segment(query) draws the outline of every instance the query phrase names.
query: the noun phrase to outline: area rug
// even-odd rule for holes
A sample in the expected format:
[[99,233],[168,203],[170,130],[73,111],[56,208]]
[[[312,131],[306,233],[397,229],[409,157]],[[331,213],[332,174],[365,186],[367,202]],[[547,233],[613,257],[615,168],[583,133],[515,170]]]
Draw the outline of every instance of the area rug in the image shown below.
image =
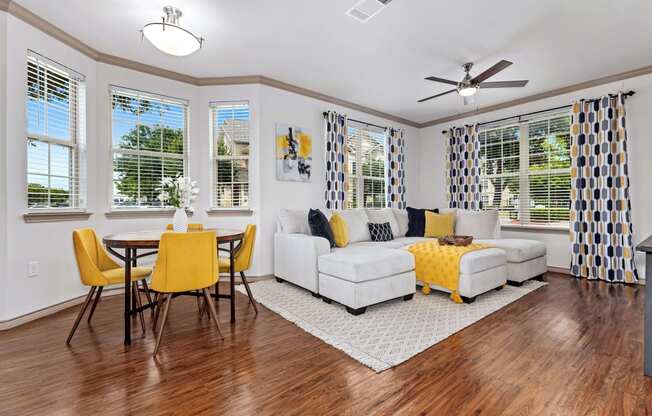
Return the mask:
[[[368,307],[365,314],[354,316],[345,311],[345,307],[335,302],[328,304],[312,296],[310,292],[287,283],[279,283],[273,279],[250,284],[255,299],[269,309],[332,346],[341,350],[359,362],[379,372],[400,364],[453,334],[548,283],[530,280],[519,287],[507,286],[502,290],[480,295],[473,304],[456,304],[449,299],[448,294],[434,291],[426,297],[418,290],[412,301],[395,300]],[[240,284],[236,290],[246,293]]]

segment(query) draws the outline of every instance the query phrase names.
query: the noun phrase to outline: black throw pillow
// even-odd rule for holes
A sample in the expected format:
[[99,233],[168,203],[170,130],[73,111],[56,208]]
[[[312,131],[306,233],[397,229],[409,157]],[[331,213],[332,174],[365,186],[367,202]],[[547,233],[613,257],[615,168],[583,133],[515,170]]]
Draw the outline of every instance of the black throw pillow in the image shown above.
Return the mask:
[[[425,233],[425,213],[426,209],[419,209],[415,208],[407,207],[408,221],[408,230],[405,237],[423,237]],[[435,213],[439,213],[439,209],[428,209],[428,211]]]
[[394,238],[389,221],[384,223],[368,223],[368,227],[371,235],[371,240],[376,242],[389,241],[394,239]]
[[328,220],[324,214],[320,210],[316,209],[310,209],[308,217],[310,230],[312,235],[325,238],[329,241],[331,248],[335,247],[335,242],[333,233]]

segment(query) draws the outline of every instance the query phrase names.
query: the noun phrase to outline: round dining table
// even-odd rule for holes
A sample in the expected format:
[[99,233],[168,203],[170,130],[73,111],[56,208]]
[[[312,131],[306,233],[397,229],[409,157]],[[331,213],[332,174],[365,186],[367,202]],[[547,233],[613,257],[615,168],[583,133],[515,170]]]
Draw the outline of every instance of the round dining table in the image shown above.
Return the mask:
[[[162,234],[167,231],[155,230],[141,231],[120,233],[104,236],[103,242],[108,251],[123,261],[125,266],[124,316],[124,344],[128,346],[131,342],[131,316],[145,309],[154,307],[156,303],[148,299],[148,304],[138,307],[132,307],[131,268],[137,266],[138,259],[144,257],[156,254]],[[230,304],[231,322],[235,322],[235,300],[234,267],[234,255],[239,247],[234,244],[243,241],[245,231],[232,229],[214,229],[206,228],[202,231],[215,231],[218,247],[218,251],[225,251],[229,253],[230,267],[230,295],[221,295],[216,282],[214,298],[229,298]],[[144,253],[138,254],[138,250],[149,250]],[[218,246],[228,244],[228,249]],[[124,254],[119,253],[118,250],[124,250]]]

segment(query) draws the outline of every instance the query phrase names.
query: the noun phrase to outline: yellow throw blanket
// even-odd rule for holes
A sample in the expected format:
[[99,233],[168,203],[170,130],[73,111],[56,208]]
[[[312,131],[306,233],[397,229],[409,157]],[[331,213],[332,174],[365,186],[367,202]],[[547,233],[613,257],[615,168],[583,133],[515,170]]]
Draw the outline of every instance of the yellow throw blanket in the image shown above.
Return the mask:
[[415,257],[415,268],[416,278],[424,283],[422,291],[425,295],[430,294],[430,289],[429,282],[445,288],[451,291],[451,299],[457,303],[463,303],[458,291],[460,271],[460,263],[463,255],[473,251],[485,249],[491,247],[490,245],[473,243],[466,246],[439,245],[438,241],[428,241],[414,244],[408,247],[408,251],[412,253]]

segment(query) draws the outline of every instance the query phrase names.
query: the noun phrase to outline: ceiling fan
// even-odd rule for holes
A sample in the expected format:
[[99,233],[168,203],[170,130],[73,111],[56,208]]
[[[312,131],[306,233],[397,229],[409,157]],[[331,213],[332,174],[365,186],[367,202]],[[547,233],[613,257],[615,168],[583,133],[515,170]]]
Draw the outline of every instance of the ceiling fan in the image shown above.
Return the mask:
[[473,63],[467,63],[462,66],[465,72],[465,75],[462,80],[458,82],[432,76],[424,79],[456,86],[456,88],[419,100],[420,103],[454,92],[456,92],[464,98],[465,105],[471,102],[471,98],[480,88],[507,88],[524,87],[528,82],[528,80],[507,81],[487,82],[484,81],[510,66],[512,62],[506,60],[502,60],[497,63],[474,78],[469,73],[473,66]]

